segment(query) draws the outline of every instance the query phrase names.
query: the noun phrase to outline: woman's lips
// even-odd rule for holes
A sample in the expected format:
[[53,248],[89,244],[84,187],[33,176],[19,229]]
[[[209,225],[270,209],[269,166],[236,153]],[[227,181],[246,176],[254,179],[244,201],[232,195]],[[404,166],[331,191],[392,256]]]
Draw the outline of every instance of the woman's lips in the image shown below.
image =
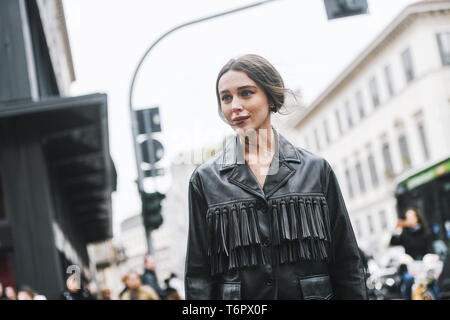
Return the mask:
[[233,124],[240,124],[244,122],[251,117],[249,116],[245,116],[241,117],[237,117],[234,119],[233,120]]

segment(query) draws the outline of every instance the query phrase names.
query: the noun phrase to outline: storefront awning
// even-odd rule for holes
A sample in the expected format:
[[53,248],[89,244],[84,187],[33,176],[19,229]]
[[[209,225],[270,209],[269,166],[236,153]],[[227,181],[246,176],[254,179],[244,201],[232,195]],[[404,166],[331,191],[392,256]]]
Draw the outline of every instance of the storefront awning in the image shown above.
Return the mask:
[[116,190],[117,175],[109,150],[108,118],[107,113],[107,96],[103,94],[93,94],[84,96],[64,98],[54,98],[37,102],[30,102],[8,106],[0,106],[0,118],[26,117],[38,124],[41,140],[49,171],[56,183],[53,187],[59,188],[64,196],[69,211],[82,232],[82,236],[86,243],[103,241],[112,237],[112,216],[111,193]]

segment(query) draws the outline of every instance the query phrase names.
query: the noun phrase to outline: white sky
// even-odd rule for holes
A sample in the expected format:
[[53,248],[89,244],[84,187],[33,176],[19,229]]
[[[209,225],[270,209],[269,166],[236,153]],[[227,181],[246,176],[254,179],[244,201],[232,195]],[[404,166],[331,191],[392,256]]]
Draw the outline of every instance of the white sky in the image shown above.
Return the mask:
[[[369,14],[327,21],[324,0],[281,0],[251,9],[185,28],[170,35],[157,45],[145,60],[136,83],[133,102],[136,109],[159,105],[163,132],[158,136],[165,148],[165,156],[160,166],[170,166],[170,161],[178,152],[187,151],[220,141],[224,135],[233,132],[218,118],[215,85],[217,73],[230,58],[247,53],[254,53],[264,56],[279,70],[288,88],[301,90],[305,102],[309,103],[321,93],[393,19],[407,5],[418,1],[414,0],[369,0]],[[71,89],[72,96],[101,92],[108,94],[110,151],[118,173],[118,190],[113,194],[114,234],[118,234],[120,222],[125,218],[140,212],[140,203],[135,182],[137,175],[133,149],[128,101],[129,88],[132,75],[140,59],[149,46],[162,34],[178,24],[219,12],[252,3],[257,1],[217,0],[64,0],[64,5],[76,77]],[[158,190],[164,192],[168,187],[169,179],[158,182]]]

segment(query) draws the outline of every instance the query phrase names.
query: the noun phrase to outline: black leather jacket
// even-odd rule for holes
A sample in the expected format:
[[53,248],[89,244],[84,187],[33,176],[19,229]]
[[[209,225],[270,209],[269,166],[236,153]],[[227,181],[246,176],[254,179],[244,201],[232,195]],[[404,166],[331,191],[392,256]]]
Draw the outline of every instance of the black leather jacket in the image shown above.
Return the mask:
[[327,161],[301,148],[296,148],[274,129],[276,151],[262,189],[243,157],[243,149],[237,134],[221,153],[205,162],[194,170],[189,183],[189,229],[185,276],[186,299],[286,299],[368,299],[364,272],[357,244],[343,199],[334,173]]

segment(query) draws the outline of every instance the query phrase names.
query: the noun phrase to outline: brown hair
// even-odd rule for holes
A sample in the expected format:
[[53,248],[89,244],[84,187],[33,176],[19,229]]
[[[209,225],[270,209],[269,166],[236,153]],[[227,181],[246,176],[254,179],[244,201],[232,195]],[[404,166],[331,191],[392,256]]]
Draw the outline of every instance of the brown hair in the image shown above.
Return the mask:
[[416,216],[418,220],[418,223],[422,225],[424,232],[429,235],[430,233],[431,235],[431,230],[427,220],[420,210],[419,209],[419,208],[413,205],[409,205],[403,212],[403,218],[405,218],[407,212],[410,210],[414,211]]
[[261,56],[253,54],[248,54],[235,58],[228,61],[219,72],[216,82],[216,92],[218,103],[218,111],[221,118],[225,121],[225,118],[222,112],[220,96],[218,89],[218,85],[221,78],[225,73],[231,70],[237,71],[241,71],[247,74],[247,76],[263,89],[268,99],[269,103],[274,106],[269,110],[275,113],[284,105],[286,91],[292,93],[291,90],[285,88],[283,80],[281,76],[271,63]]

